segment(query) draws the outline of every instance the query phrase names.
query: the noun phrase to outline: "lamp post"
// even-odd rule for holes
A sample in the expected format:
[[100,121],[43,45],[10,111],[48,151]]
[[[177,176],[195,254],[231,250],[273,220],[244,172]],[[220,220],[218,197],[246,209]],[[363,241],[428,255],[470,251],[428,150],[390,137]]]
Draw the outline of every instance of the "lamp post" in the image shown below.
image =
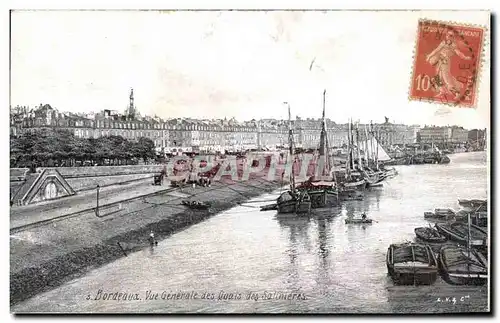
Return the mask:
[[98,184],[96,187],[97,196],[96,207],[96,213],[98,216],[99,212],[99,195],[100,187]]

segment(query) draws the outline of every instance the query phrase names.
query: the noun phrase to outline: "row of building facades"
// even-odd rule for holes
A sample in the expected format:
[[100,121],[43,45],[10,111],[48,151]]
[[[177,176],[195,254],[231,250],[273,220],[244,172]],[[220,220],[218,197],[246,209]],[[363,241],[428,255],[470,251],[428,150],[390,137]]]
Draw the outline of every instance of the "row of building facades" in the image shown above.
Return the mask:
[[[33,109],[19,106],[10,109],[10,135],[16,136],[24,132],[44,128],[68,129],[78,138],[95,138],[114,135],[123,137],[130,140],[146,137],[153,141],[158,152],[211,152],[238,151],[256,149],[271,149],[288,146],[288,120],[263,119],[239,122],[234,119],[201,120],[182,118],[163,120],[157,117],[141,117],[136,114],[121,114],[108,110],[90,115],[60,112],[46,103]],[[389,123],[387,117],[383,123],[374,123],[371,128],[378,141],[385,147],[418,143],[459,145],[468,142],[468,130],[458,127],[442,127],[409,125]],[[294,145],[306,149],[318,149],[322,123],[321,119],[304,119],[297,117],[292,122],[294,133]],[[327,119],[326,123],[330,147],[341,147],[347,144],[348,124],[339,124]],[[363,140],[370,129],[369,125],[360,124],[354,127],[359,135],[359,140]]]

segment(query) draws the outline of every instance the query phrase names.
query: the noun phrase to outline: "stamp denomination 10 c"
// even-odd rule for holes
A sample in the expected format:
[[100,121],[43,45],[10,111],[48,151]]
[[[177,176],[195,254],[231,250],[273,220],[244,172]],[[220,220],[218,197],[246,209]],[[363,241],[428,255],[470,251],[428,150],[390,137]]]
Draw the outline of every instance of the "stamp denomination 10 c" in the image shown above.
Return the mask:
[[477,88],[482,54],[485,29],[481,27],[427,20],[419,20],[418,29],[412,77],[410,87],[409,100],[425,101],[470,108],[474,108],[477,102]]

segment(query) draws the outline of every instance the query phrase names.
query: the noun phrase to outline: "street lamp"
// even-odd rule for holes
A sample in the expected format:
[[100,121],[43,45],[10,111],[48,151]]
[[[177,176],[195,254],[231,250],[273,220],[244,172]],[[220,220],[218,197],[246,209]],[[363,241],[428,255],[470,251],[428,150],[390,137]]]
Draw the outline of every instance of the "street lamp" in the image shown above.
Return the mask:
[[96,187],[97,197],[96,206],[96,210],[95,212],[98,217],[99,215],[99,195],[100,187],[98,184]]

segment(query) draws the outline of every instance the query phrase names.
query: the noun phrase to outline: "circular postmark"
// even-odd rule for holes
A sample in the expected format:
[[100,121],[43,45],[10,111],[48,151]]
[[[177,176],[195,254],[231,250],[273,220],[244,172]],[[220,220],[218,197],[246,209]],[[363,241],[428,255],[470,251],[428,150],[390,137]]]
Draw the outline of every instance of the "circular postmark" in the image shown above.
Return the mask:
[[[435,66],[437,71],[435,75],[430,78],[430,84],[437,94],[432,101],[440,101],[445,104],[452,105],[471,105],[474,101],[475,89],[480,61],[478,60],[481,48],[480,42],[476,51],[473,46],[465,37],[468,27],[439,21],[429,20],[420,20],[419,25],[420,37],[424,40],[428,39],[439,42],[438,46],[432,53],[427,55],[426,61]],[[458,70],[451,71],[451,56],[456,55],[462,60],[458,65]]]

